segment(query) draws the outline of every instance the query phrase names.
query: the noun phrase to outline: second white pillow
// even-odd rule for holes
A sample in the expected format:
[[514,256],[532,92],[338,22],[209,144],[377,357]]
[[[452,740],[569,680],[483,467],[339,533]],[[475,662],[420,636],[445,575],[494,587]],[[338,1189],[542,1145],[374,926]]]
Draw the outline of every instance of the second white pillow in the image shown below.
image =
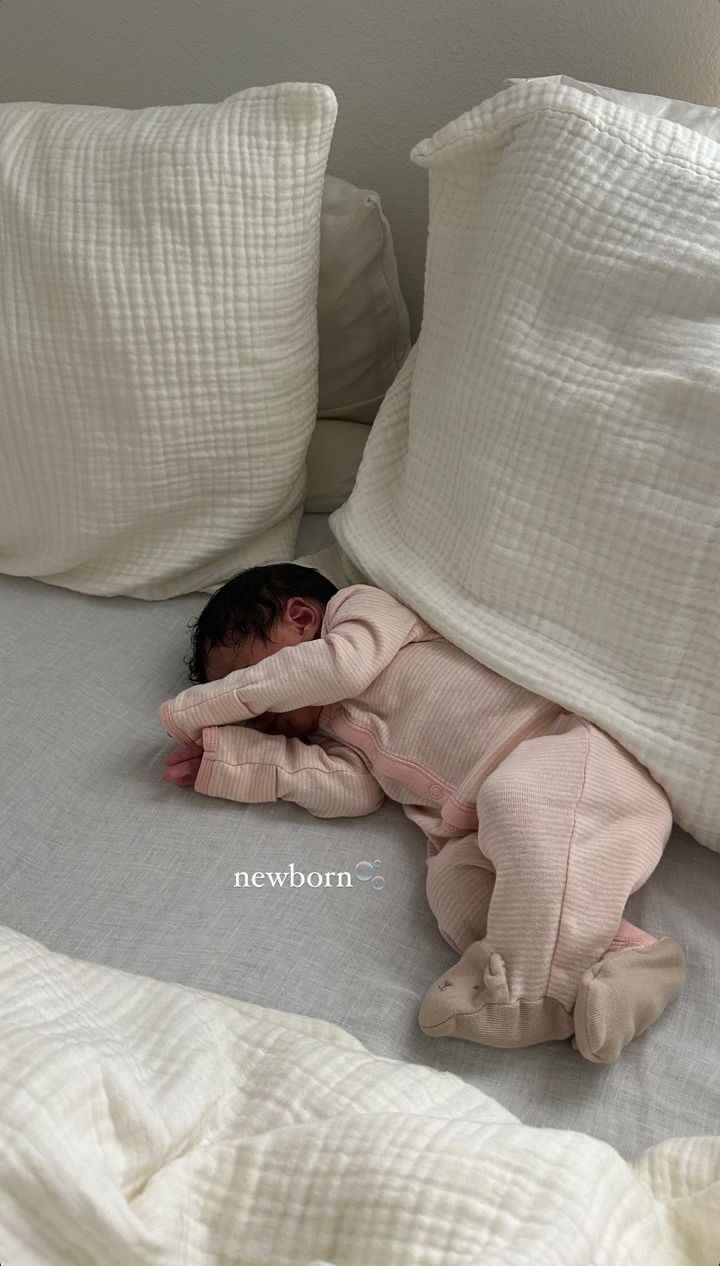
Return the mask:
[[4,461],[0,471],[0,566],[3,571],[94,594],[164,598],[218,584],[243,567],[292,554],[305,491],[307,449],[315,422],[318,388],[317,298],[321,196],[338,104],[330,86],[313,83],[284,83],[244,90],[222,102],[126,110],[95,106],[16,103],[0,105],[0,263],[0,399]]

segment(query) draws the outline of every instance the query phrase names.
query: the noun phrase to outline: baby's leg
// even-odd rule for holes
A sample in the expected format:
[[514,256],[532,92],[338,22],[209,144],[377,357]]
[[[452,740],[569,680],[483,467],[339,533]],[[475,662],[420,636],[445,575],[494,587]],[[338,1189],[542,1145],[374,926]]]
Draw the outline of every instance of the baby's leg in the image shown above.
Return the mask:
[[437,920],[439,933],[458,954],[462,954],[469,945],[485,936],[488,910],[494,884],[494,872],[490,864],[480,851],[477,835],[473,833],[458,839],[450,840],[434,855],[427,859],[426,888],[428,903]]
[[[476,832],[458,839],[451,840],[427,860],[426,890],[429,907],[436,917],[440,934],[458,954],[462,954],[473,942],[485,938],[488,912],[495,881],[495,872],[489,860],[481,853]],[[655,944],[657,938],[623,918],[608,949],[615,950]]]
[[601,958],[618,932],[628,898],[647,881],[661,859],[672,828],[672,813],[665,793],[638,762],[612,738],[580,716],[566,714],[554,720],[547,733],[519,744],[482,784],[478,795],[481,847],[496,868],[496,884],[488,916],[487,939],[505,957],[512,997],[540,998],[549,995],[572,1009],[583,972]]
[[[611,738],[582,718],[564,713],[544,735],[519,744],[483,783],[478,798],[481,849],[496,870],[485,938],[468,947],[461,963],[425,995],[419,1019],[424,1031],[438,1035],[447,1033],[498,1046],[513,1046],[566,1037],[573,1032],[573,1009],[584,974],[596,967],[614,941],[629,931],[621,919],[628,896],[644,883],[659,862],[671,830],[672,816],[666,795],[643,767]],[[663,938],[659,957],[674,959],[660,964],[655,979],[666,978],[656,998],[654,1019],[679,989],[683,973],[681,948]],[[618,965],[625,956],[645,954],[643,972],[656,950],[624,950],[607,956],[615,960],[611,974],[603,969],[606,987],[618,976]],[[493,1005],[499,998],[498,958],[505,974],[507,1005]],[[466,996],[469,965],[474,979],[472,1009]],[[462,987],[454,1001],[456,974]]]

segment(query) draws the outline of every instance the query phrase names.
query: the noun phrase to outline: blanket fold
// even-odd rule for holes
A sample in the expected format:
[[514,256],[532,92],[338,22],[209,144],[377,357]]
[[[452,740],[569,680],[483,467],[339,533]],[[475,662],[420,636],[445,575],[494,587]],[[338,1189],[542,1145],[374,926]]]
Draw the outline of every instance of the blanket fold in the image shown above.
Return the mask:
[[578,1266],[715,1266],[720,1235],[720,1205],[716,1194],[720,1138],[670,1139],[628,1164],[607,1144],[571,1131],[532,1128],[455,1075],[374,1055],[339,1027],[67,957],[9,928],[0,928],[0,1220],[3,1260],[15,1266],[305,1266],[461,1266],[479,1261],[494,1266],[555,1266],[560,1260]]

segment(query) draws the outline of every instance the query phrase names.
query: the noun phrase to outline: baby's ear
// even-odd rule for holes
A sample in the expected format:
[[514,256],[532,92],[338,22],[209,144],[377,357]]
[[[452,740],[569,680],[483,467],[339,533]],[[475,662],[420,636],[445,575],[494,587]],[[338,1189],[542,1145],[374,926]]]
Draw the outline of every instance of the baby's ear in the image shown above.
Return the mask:
[[[306,599],[300,596],[289,598],[286,608],[286,614],[289,619],[303,636],[308,636],[314,631],[318,618],[318,613],[314,605]],[[319,617],[321,623],[323,617]]]

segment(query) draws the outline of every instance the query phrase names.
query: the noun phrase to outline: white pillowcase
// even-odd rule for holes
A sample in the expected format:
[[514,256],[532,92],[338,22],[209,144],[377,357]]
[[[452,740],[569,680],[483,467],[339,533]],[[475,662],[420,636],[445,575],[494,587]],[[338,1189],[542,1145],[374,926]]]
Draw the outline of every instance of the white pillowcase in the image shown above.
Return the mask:
[[317,297],[321,198],[338,103],[330,86],[314,83],[281,83],[242,91],[221,102],[127,110],[95,106],[18,103],[0,104],[0,406],[3,462],[0,468],[1,570],[93,594],[164,598],[218,584],[245,567],[292,553],[305,490],[305,457],[315,421],[318,389]]
[[711,136],[553,80],[515,83],[414,146],[410,158],[428,169],[430,218],[421,334],[383,401],[368,440],[352,496],[328,521],[340,547],[365,577],[400,597],[446,637],[501,674],[593,721],[631,752],[667,791],[677,821],[701,843],[720,851],[720,678],[718,674],[720,426],[720,255],[720,146]]
[[507,78],[502,87],[525,83],[544,84],[561,84],[630,108],[637,112],[675,122],[720,142],[720,109],[695,103],[648,94],[642,94],[577,80],[565,75],[530,78]]

